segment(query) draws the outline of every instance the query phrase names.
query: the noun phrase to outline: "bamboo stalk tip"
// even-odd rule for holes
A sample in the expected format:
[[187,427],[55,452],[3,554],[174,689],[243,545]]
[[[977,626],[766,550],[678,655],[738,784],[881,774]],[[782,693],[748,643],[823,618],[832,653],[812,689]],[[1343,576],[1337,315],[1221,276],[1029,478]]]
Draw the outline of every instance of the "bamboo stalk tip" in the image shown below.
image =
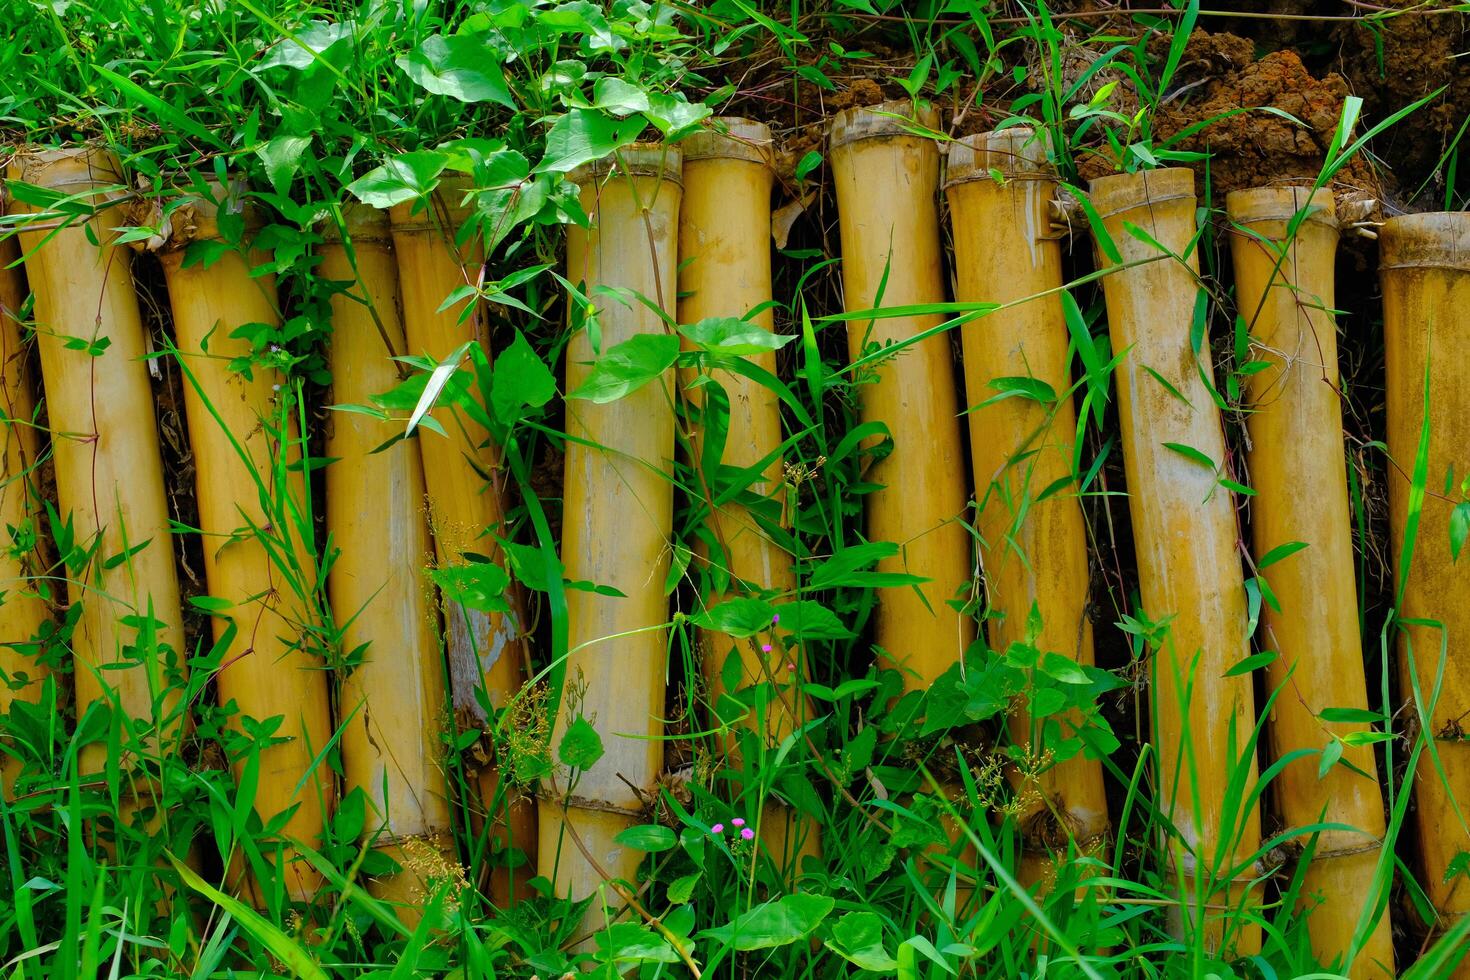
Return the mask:
[[685,162],[713,159],[743,160],[769,167],[774,165],[772,133],[764,123],[742,117],[729,116],[710,119],[708,128],[696,132],[679,142]]
[[649,177],[670,181],[682,187],[683,154],[679,145],[656,143],[635,143],[603,158],[577,168],[567,175],[573,183],[582,184],[602,180],[614,174]]
[[205,179],[202,184],[192,188],[180,188],[179,198],[184,202],[169,213],[169,238],[163,248],[165,254],[180,250],[192,242],[214,240],[220,237],[218,218],[222,210],[228,214],[243,214],[248,225],[258,226],[261,220],[257,211],[246,206],[244,181],[237,175],[230,175],[224,184],[213,178]]
[[1089,185],[1089,198],[1101,217],[1106,218],[1143,206],[1162,203],[1168,201],[1195,197],[1193,171],[1186,168],[1165,168],[1104,176],[1093,179]]
[[117,157],[104,146],[89,143],[77,146],[57,147],[22,147],[17,149],[6,168],[5,178],[54,189],[82,186],[113,185],[123,183],[122,169]]
[[1380,262],[1383,269],[1406,268],[1445,268],[1470,272],[1470,212],[1428,212],[1390,217],[1380,230]]
[[1261,222],[1288,222],[1304,209],[1311,209],[1306,220],[1337,227],[1335,195],[1327,188],[1315,189],[1307,185],[1280,185],[1231,191],[1226,196],[1226,213],[1231,221],[1241,224],[1251,224]]
[[829,147],[834,150],[846,144],[873,139],[896,138],[923,139],[914,133],[915,126],[937,132],[939,125],[939,113],[931,106],[916,106],[911,100],[893,100],[869,106],[855,107],[841,111],[832,119],[829,132]]
[[348,202],[342,206],[340,223],[330,216],[318,225],[318,231],[327,243],[338,244],[344,241],[344,234],[354,245],[371,243],[386,244],[391,242],[389,219],[386,211],[358,202]]
[[388,212],[390,224],[394,233],[406,233],[439,231],[447,225],[454,231],[468,220],[473,209],[465,200],[476,187],[470,175],[456,172],[441,176],[435,189],[426,197],[417,198],[392,206]]
[[1036,179],[1041,178],[1055,180],[1055,170],[1048,157],[1048,142],[1046,131],[1024,125],[996,130],[961,137],[949,143],[944,188],[978,179],[990,179],[993,171],[999,171],[1004,178]]

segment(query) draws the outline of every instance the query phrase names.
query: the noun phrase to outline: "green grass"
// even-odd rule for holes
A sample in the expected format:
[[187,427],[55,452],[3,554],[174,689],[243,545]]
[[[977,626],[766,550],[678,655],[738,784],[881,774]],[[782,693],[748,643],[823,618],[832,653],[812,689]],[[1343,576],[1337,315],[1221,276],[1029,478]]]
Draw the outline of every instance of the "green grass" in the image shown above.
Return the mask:
[[[1309,953],[1290,852],[1322,828],[1269,826],[1256,857],[1272,867],[1262,909],[1229,913],[1226,934],[1263,921],[1263,951],[1237,961],[1167,927],[1171,909],[1198,901],[1163,874],[1170,836],[1153,767],[1165,751],[1148,737],[1148,661],[1167,611],[1140,609],[1127,520],[1105,314],[1084,228],[1101,229],[1083,207],[1065,296],[1076,383],[1058,396],[1080,401],[1076,473],[1094,563],[1100,669],[1052,713],[1087,712],[1090,753],[1107,771],[1114,836],[1099,850],[1063,849],[1050,890],[1030,894],[1017,879],[1020,842],[1003,717],[1057,682],[1031,666],[1045,650],[974,647],[929,700],[909,693],[866,638],[876,599],[872,566],[893,546],[862,539],[866,467],[888,448],[856,408],[874,366],[905,345],[847,359],[846,321],[921,312],[942,316],[941,334],[995,310],[970,304],[841,313],[822,149],[809,150],[790,184],[817,191],[777,265],[778,372],[772,376],[700,338],[625,362],[611,384],[646,384],[674,358],[683,368],[740,371],[779,396],[788,481],[768,499],[753,492],[761,467],[736,472],[699,457],[686,434],[716,417],[682,416],[667,623],[670,687],[666,753],[690,778],[671,781],[634,839],[647,851],[634,912],[580,946],[575,908],[543,883],[536,898],[494,908],[483,886],[493,865],[513,860],[461,820],[455,836],[464,874],[443,876],[421,925],[409,929],[365,887],[381,858],[368,847],[374,820],[360,792],[342,800],[323,840],[288,842],[254,811],[251,776],[236,784],[229,765],[259,766],[258,746],[280,719],[237,719],[210,684],[231,637],[212,639],[203,581],[190,589],[187,704],[195,727],[159,751],[134,741],[100,706],[79,713],[69,697],[70,637],[78,618],[55,595],[98,561],[49,502],[7,537],[17,554],[43,540],[30,575],[2,587],[46,594],[58,626],[22,646],[56,672],[0,718],[12,778],[0,803],[9,886],[0,897],[0,974],[9,977],[553,977],[579,969],[653,977],[1337,976]],[[125,204],[130,239],[156,232],[179,188],[231,171],[244,177],[269,222],[254,242],[279,284],[283,327],[253,331],[254,359],[287,374],[275,428],[302,430],[308,494],[300,501],[258,484],[269,525],[250,528],[305,611],[302,645],[339,675],[355,662],[324,589],[337,544],[325,536],[321,479],[332,285],[315,274],[318,225],[355,199],[381,207],[419,198],[450,172],[468,173],[477,189],[472,227],[491,255],[480,293],[496,334],[494,365],[474,347],[438,399],[487,424],[506,461],[509,573],[530,599],[536,678],[487,734],[508,771],[529,782],[567,749],[550,743],[548,714],[567,696],[567,587],[560,574],[558,473],[565,391],[553,393],[568,337],[613,300],[558,275],[565,226],[584,220],[567,172],[641,138],[686,136],[712,113],[821,115],[817,100],[850,85],[880,44],[904,51],[888,87],[1002,120],[1026,117],[1050,131],[1062,179],[1079,191],[1091,159],[1125,170],[1202,162],[1153,130],[1205,14],[1192,2],[1132,22],[1165,38],[1097,36],[1047,5],[957,0],[934,10],[880,0],[676,3],[489,0],[310,4],[296,0],[0,0],[13,41],[0,48],[0,138],[19,145],[101,140],[123,157],[134,193]],[[702,688],[697,629],[711,596],[734,588],[756,605],[799,597],[812,605],[788,647],[800,651],[816,716],[777,747],[743,732],[739,765],[720,756],[722,728],[769,703],[768,684],[712,706]],[[1420,977],[1441,976],[1466,947],[1470,918],[1437,935],[1414,861],[1411,780],[1444,767],[1417,725],[1377,745],[1388,810],[1380,900],[1357,930],[1390,912],[1400,926],[1399,963]],[[1353,473],[1363,626],[1374,710],[1387,718],[1407,695],[1395,683],[1399,630],[1380,495],[1389,463],[1375,416]],[[1232,448],[1240,447],[1250,311],[1235,310],[1213,212],[1202,213],[1197,243],[1203,271],[1198,325],[1214,327],[1216,375]],[[797,596],[762,595],[698,557],[715,499],[740,502],[795,562]],[[794,876],[713,824],[758,820],[774,795],[819,826],[824,853]],[[1316,183],[1324,187],[1391,125],[1412,125],[1438,92],[1370,124],[1350,99]],[[141,252],[134,261],[165,386],[176,395],[195,382],[171,343],[156,259]],[[314,902],[291,903],[269,859],[290,842],[327,880]],[[383,440],[401,438],[435,365],[417,362],[384,404]],[[1255,785],[1246,777],[1263,729],[1242,732],[1228,800],[1238,810],[1270,800],[1271,761]],[[265,902],[253,909],[223,884],[232,858],[256,872]],[[213,545],[179,512],[174,543],[184,568]],[[158,788],[157,811],[129,815],[121,804],[146,771]],[[447,747],[451,788],[464,798],[468,774],[459,743]],[[336,741],[318,747],[314,779],[339,774]],[[1413,476],[1417,508],[1440,476],[1400,459]],[[138,656],[160,652],[147,618],[136,622]],[[106,769],[83,769],[82,747],[106,744]],[[50,201],[60,220],[86,214],[85,205]],[[307,542],[317,567],[296,563],[294,541]],[[1453,173],[1458,135],[1441,158]]]

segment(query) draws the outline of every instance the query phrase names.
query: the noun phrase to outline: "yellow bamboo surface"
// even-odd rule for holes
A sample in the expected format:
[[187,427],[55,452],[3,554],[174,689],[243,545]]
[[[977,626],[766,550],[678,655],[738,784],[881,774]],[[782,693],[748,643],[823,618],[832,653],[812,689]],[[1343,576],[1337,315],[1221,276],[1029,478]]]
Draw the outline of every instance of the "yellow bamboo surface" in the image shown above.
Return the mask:
[[[1390,219],[1381,232],[1387,405],[1391,534],[1395,547],[1395,569],[1404,567],[1412,490],[1410,484],[1423,431],[1426,396],[1429,404],[1426,485],[1406,576],[1397,581],[1399,620],[1433,620],[1444,628],[1416,624],[1402,629],[1399,640],[1400,671],[1406,699],[1417,686],[1425,733],[1434,737],[1444,777],[1426,751],[1415,773],[1416,816],[1423,873],[1420,880],[1447,927],[1470,912],[1470,887],[1459,874],[1446,884],[1445,872],[1459,853],[1470,850],[1470,833],[1461,814],[1470,815],[1470,742],[1465,741],[1465,717],[1470,705],[1470,544],[1455,562],[1450,551],[1450,519],[1470,467],[1470,387],[1464,372],[1470,361],[1470,324],[1464,313],[1470,306],[1470,213],[1414,214]],[[1470,964],[1462,964],[1455,977],[1470,977]]]
[[[416,212],[409,202],[392,208],[390,218],[400,286],[407,353],[442,361],[471,339],[489,355],[488,326],[478,311],[464,318],[467,299],[439,309],[455,289],[479,285],[484,258],[482,237],[473,234],[462,246],[455,239],[471,212],[462,203],[469,181],[450,178]],[[426,484],[428,512],[438,566],[464,565],[466,551],[486,556],[502,564],[505,559],[493,535],[503,534],[499,455],[484,427],[463,412],[441,404],[430,413],[449,437],[425,430],[418,437]],[[484,613],[447,600],[441,603],[451,699],[462,728],[485,728],[491,723],[476,694],[483,689],[492,708],[503,709],[525,682],[525,659],[517,613]],[[492,829],[495,840],[531,855],[535,849],[536,822],[533,800],[514,792],[498,804],[503,809]],[[530,865],[514,870],[497,866],[491,880],[491,898],[503,905],[513,894],[529,898]],[[495,806],[500,779],[495,764],[486,764],[475,780],[479,798],[470,805],[478,822]]]
[[[416,904],[454,861],[444,739],[448,728],[445,672],[436,636],[433,605],[423,571],[433,556],[424,509],[424,477],[419,453],[412,441],[403,440],[381,453],[371,452],[391,436],[391,427],[357,413],[332,413],[326,454],[336,460],[326,470],[327,528],[340,554],[329,575],[329,594],[337,623],[345,628],[341,648],[346,654],[367,643],[361,662],[342,683],[339,701],[345,789],[362,789],[371,804],[367,833],[384,830],[379,842],[404,868],[404,873],[374,882],[374,894],[408,905]],[[332,296],[333,330],[330,351],[334,403],[361,406],[398,384],[398,372],[390,357],[405,352],[397,280],[386,213],[356,204],[343,211],[351,252],[334,224],[325,225],[320,277],[352,284],[349,293]],[[419,857],[417,841],[430,845]]]
[[[988,641],[997,653],[1026,638],[1028,617],[1034,603],[1044,625],[1035,642],[1041,651],[1062,653],[1084,664],[1093,664],[1092,626],[1086,612],[1089,592],[1087,537],[1072,470],[1076,417],[1071,397],[1067,330],[1059,292],[1062,282],[1060,240],[1051,232],[1050,203],[1057,187],[1042,138],[1027,127],[963,137],[950,145],[946,183],[955,247],[957,302],[1020,304],[969,322],[962,329],[967,397],[973,408],[997,394],[995,379],[1025,377],[1044,382],[1058,397],[1050,404],[1022,397],[1005,398],[969,414],[970,439],[981,536],[981,557],[989,603]],[[1035,779],[1017,778],[1026,849],[1034,854],[1066,847],[1069,837],[1083,848],[1099,844],[1110,832],[1101,765],[1080,755],[1050,766],[1027,716],[1019,712],[1010,719],[1014,743],[1029,747],[1043,770]],[[1076,731],[1064,724],[1060,734],[1070,738]]]
[[[1091,199],[1124,263],[1118,267],[1098,248],[1099,266],[1116,270],[1103,278],[1112,350],[1126,352],[1114,375],[1144,616],[1168,629],[1151,659],[1153,729],[1158,759],[1155,800],[1178,830],[1183,843],[1171,839],[1172,873],[1182,879],[1185,929],[1215,939],[1236,898],[1227,903],[1223,883],[1259,846],[1259,813],[1253,808],[1243,814],[1227,796],[1227,781],[1244,753],[1256,719],[1250,675],[1224,676],[1251,653],[1232,494],[1217,482],[1220,474],[1167,444],[1190,448],[1223,467],[1226,453],[1220,418],[1200,371],[1212,372],[1207,338],[1197,355],[1190,340],[1198,289],[1193,174],[1182,168],[1103,177],[1091,182]],[[1259,944],[1258,930],[1246,924],[1235,932],[1235,946],[1243,953]],[[1123,227],[1130,223],[1173,254],[1166,254]],[[1255,784],[1256,766],[1251,753],[1246,788]],[[1256,877],[1247,867],[1232,876],[1239,882]],[[1156,371],[1174,392],[1147,371]]]
[[[69,600],[83,609],[73,639],[77,712],[106,697],[132,719],[151,719],[156,727],[135,751],[168,750],[181,730],[180,685],[168,690],[170,680],[182,679],[184,652],[180,600],[146,354],[148,350],[126,248],[113,244],[120,218],[116,208],[106,208],[55,231],[60,218],[51,214],[36,220],[51,227],[23,231],[19,236],[35,301],[35,316],[61,514],[73,518],[78,547],[100,543],[88,567],[68,579]],[[123,183],[117,160],[104,150],[84,148],[23,152],[12,161],[8,177],[73,196]],[[158,656],[135,657],[139,628],[123,619],[155,620]],[[83,772],[100,771],[105,760],[106,744],[94,743],[82,751]],[[79,199],[102,205],[102,193]],[[38,209],[15,203],[15,212],[34,212]]]
[[[569,644],[566,683],[551,743],[554,751],[571,721],[584,716],[599,731],[606,754],[571,786],[561,763],[541,799],[538,869],[554,880],[558,893],[578,900],[602,889],[603,873],[633,883],[642,852],[613,842],[618,832],[643,821],[644,795],[651,799],[662,763],[667,639],[668,601],[664,592],[672,524],[672,486],[667,475],[674,452],[673,372],[605,405],[571,398],[567,402],[562,554],[567,578],[616,587],[625,597],[568,591]],[[637,145],[573,175],[581,187],[581,204],[593,223],[591,230],[568,229],[568,276],[597,305],[603,352],[639,333],[663,333],[661,321],[636,299],[629,304],[593,291],[598,285],[634,290],[670,313],[674,312],[681,162],[679,149]],[[566,354],[566,391],[575,392],[587,377],[596,356],[586,329],[571,338]],[[603,902],[613,909],[624,903],[610,888],[589,908],[583,931],[601,926]],[[563,829],[566,824],[575,830],[588,854]]]
[[[1316,716],[1327,707],[1368,708],[1359,626],[1339,387],[1333,263],[1339,236],[1332,191],[1297,187],[1270,187],[1230,193],[1226,202],[1234,264],[1238,308],[1253,338],[1253,359],[1269,366],[1247,378],[1249,467],[1253,487],[1252,526],[1257,562],[1277,548],[1299,541],[1308,547],[1261,570],[1280,606],[1280,612],[1263,603],[1261,647],[1279,654],[1267,669],[1268,683],[1279,693],[1266,729],[1274,759],[1302,749],[1325,750],[1333,737],[1368,729],[1365,724],[1325,723]],[[1359,832],[1322,831],[1303,886],[1303,905],[1318,906],[1308,921],[1313,947],[1320,961],[1331,964],[1349,950],[1363,906],[1374,899],[1375,860],[1386,825],[1372,747],[1346,745],[1342,762],[1319,779],[1320,755],[1309,755],[1288,765],[1272,784],[1281,814],[1289,828],[1324,822],[1356,827]],[[1393,976],[1393,954],[1390,921],[1385,912],[1352,967],[1353,977]],[[1305,211],[1308,215],[1288,237],[1293,217]]]
[[[237,630],[215,678],[221,703],[237,703],[236,728],[244,716],[260,720],[284,716],[273,737],[287,740],[261,749],[254,805],[264,823],[293,806],[299,807],[283,829],[283,835],[315,845],[335,796],[335,779],[325,765],[305,779],[315,756],[326,748],[332,733],[327,675],[320,660],[304,647],[303,625],[311,622],[308,596],[317,576],[312,540],[302,538],[292,520],[280,521],[276,512],[299,516],[310,511],[300,468],[300,436],[292,413],[280,411],[277,392],[285,376],[258,364],[249,376],[230,369],[230,360],[251,355],[250,342],[230,335],[244,323],[279,323],[274,276],[252,277],[246,255],[232,248],[207,265],[186,259],[185,247],[191,242],[219,240],[218,208],[239,214],[241,189],[210,183],[206,195],[190,195],[188,204],[172,213],[176,247],[162,255],[178,349],[197,386],[185,380],[184,398],[195,465],[200,528],[204,535],[204,569],[210,595],[228,601],[231,607],[213,619],[214,636],[221,639],[232,620]],[[320,886],[320,875],[305,861],[288,857],[283,883],[292,899],[305,900]],[[276,505],[268,512],[262,504],[262,489]],[[271,550],[289,567],[276,567]],[[246,763],[235,766],[238,779]]]
[[[745,317],[772,299],[770,222],[773,179],[770,130],[762,123],[729,116],[715,121],[716,127],[681,141],[684,191],[680,214],[679,321],[687,324],[713,317]],[[772,695],[759,720],[750,716],[745,724],[762,729],[766,746],[776,746],[812,713],[798,686],[805,671],[800,647],[783,648],[774,633],[740,641],[714,630],[702,631],[704,673],[712,705],[725,693],[722,674],[729,655],[741,661],[741,688],[776,682],[781,693]],[[709,559],[719,563],[726,575],[755,589],[793,593],[796,585],[791,556],[769,539],[744,507],[732,501],[714,508],[708,524],[720,548]],[[730,415],[723,464],[748,469],[776,451],[782,442],[779,402],[775,392],[741,375],[719,370],[710,373],[727,395]],[[799,871],[800,857],[819,853],[816,825],[773,803],[767,807],[761,825],[763,843],[778,866]],[[781,458],[775,457],[750,491],[780,500],[783,477]],[[697,406],[705,404],[701,389],[688,387],[698,374],[691,369],[684,378],[684,397]],[[754,364],[773,374],[777,371],[774,351],[749,357]],[[773,330],[773,315],[768,305],[751,320],[767,331]],[[738,740],[733,733],[725,740],[726,750],[738,759]],[[716,595],[707,600],[712,605],[728,597]]]
[[[21,530],[28,524],[38,535],[44,525],[44,510],[36,493],[37,431],[35,427],[35,401],[18,317],[28,291],[19,261],[19,243],[15,237],[0,238],[0,423],[4,448],[0,448],[0,557],[0,713],[7,713],[15,700],[36,700],[49,670],[20,645],[31,643],[51,613],[30,577],[45,572],[44,561],[34,546],[27,548]],[[0,756],[0,776],[7,799],[12,795],[12,784],[22,766],[8,754]],[[19,534],[11,535],[5,528],[15,528]]]
[[[867,538],[899,544],[900,554],[878,564],[879,571],[914,574],[931,580],[921,586],[880,589],[875,638],[912,689],[923,690],[961,657],[974,635],[974,621],[948,604],[968,592],[971,580],[970,537],[964,525],[967,503],[959,410],[949,336],[943,333],[911,345],[869,369],[877,381],[860,387],[863,421],[884,423],[893,437],[892,453],[869,469],[867,480],[885,487],[866,497]],[[937,201],[939,154],[934,139],[907,133],[903,121],[914,114],[907,101],[844,111],[834,118],[830,136],[832,173],[837,190],[845,309],[854,311],[945,301]],[[940,315],[854,320],[848,323],[849,355],[855,361],[866,351],[903,341],[944,321]],[[938,121],[932,112],[924,112],[918,122],[931,130]]]

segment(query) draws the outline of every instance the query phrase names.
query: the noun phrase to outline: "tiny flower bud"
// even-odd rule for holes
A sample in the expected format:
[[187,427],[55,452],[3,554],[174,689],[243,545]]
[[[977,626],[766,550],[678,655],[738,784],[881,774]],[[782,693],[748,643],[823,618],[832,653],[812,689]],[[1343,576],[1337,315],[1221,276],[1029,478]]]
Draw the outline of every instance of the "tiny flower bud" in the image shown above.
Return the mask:
[[737,828],[745,826],[745,820],[742,818],[736,818],[732,820],[732,825]]
[[741,831],[741,839],[748,841],[753,839],[755,835],[753,830],[749,828],[746,828]]
[[715,823],[711,829],[711,834],[719,834],[723,833],[724,827],[723,823]]
[[771,644],[762,644],[761,646],[762,652],[771,652],[772,648]]

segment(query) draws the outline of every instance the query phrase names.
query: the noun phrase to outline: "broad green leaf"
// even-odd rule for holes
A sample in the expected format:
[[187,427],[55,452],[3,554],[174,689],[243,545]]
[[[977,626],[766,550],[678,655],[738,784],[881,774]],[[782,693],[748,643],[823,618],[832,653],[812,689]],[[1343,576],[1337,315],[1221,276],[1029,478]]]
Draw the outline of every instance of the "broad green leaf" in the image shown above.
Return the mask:
[[1341,740],[1334,737],[1323,750],[1319,764],[1318,775],[1319,780],[1325,778],[1334,765],[1342,758],[1344,751],[1344,745]]
[[1385,720],[1382,714],[1368,709],[1343,707],[1328,707],[1319,712],[1318,717],[1321,721],[1332,723],[1353,723],[1366,724],[1381,723]]
[[351,35],[349,25],[321,20],[314,20],[303,28],[296,31],[272,46],[261,60],[259,67],[263,69],[278,66],[284,66],[299,70],[311,67],[320,56]]
[[499,565],[486,562],[474,562],[468,564],[448,566],[429,570],[429,577],[441,591],[446,600],[480,612],[505,612],[509,610],[509,605],[504,596],[509,580],[508,573]]
[[598,732],[584,717],[577,717],[568,727],[559,745],[558,754],[561,761],[569,767],[584,770],[591,768],[604,754],[603,742]]
[[496,58],[496,53],[482,34],[432,35],[406,56],[397,58],[396,63],[415,83],[431,93],[446,95],[465,103],[492,102],[511,109],[517,108]]
[[494,361],[490,399],[495,417],[508,426],[523,417],[525,407],[539,408],[549,402],[556,394],[555,378],[521,333],[516,330],[515,339]]
[[679,955],[668,941],[640,923],[632,922],[618,922],[610,925],[596,935],[597,957],[606,962],[631,963],[674,963],[679,961]]
[[1307,542],[1293,541],[1276,546],[1269,550],[1257,563],[1257,568],[1262,570],[1308,547]]
[[659,377],[676,362],[679,351],[679,339],[672,334],[637,334],[608,350],[594,362],[592,370],[581,386],[567,397],[605,404],[626,396]]
[[882,973],[896,970],[897,963],[884,948],[884,936],[881,919],[874,912],[860,911],[845,914],[834,923],[831,930],[831,938],[825,941],[826,946],[861,969]]
[[1164,447],[1181,456],[1199,465],[1212,471],[1216,469],[1215,463],[1205,454],[1199,450],[1184,444],[1165,442]]
[[547,134],[545,155],[536,172],[568,172],[582,165],[602,158],[634,140],[645,125],[643,118],[636,116],[619,121],[594,109],[573,108],[558,119]]
[[433,407],[446,384],[455,373],[466,356],[473,341],[466,341],[437,364],[427,378],[424,388],[407,423],[405,434],[411,433]]
[[597,107],[620,117],[649,110],[649,95],[643,89],[619,77],[607,76],[596,81],[594,88],[594,102]]
[[929,579],[901,572],[881,572],[864,570],[883,559],[899,555],[899,546],[890,542],[869,542],[839,550],[812,571],[804,587],[805,590],[822,590],[842,587],[863,588],[895,587],[924,583]]
[[712,353],[730,356],[752,356],[780,349],[797,338],[793,335],[778,335],[750,321],[732,317],[715,317],[704,319],[692,324],[678,326],[678,331],[698,348]]
[[673,830],[665,826],[654,824],[645,824],[629,828],[616,835],[615,842],[621,845],[648,852],[659,852],[671,849],[676,846],[677,839]]
[[393,157],[347,186],[347,190],[364,203],[377,208],[387,208],[431,193],[438,184],[438,177],[448,163],[448,155],[435,151],[416,151]]
[[1276,660],[1278,655],[1274,652],[1268,651],[1262,653],[1246,657],[1227,670],[1223,676],[1229,677],[1238,676],[1251,673],[1268,665]]
[[1464,501],[1456,505],[1451,513],[1449,524],[1449,544],[1452,562],[1458,560],[1467,538],[1470,534],[1470,501]]
[[773,628],[773,618],[777,612],[777,607],[770,602],[748,597],[737,597],[728,599],[691,616],[690,621],[698,627],[719,632],[738,639],[744,639]]
[[711,108],[699,103],[690,103],[682,94],[672,95],[653,93],[649,96],[650,106],[642,115],[666,137],[685,133],[711,115]]
[[263,164],[267,177],[277,194],[285,194],[299,168],[302,155],[311,142],[311,138],[307,136],[278,136],[256,148],[256,154]]
[[716,942],[739,951],[775,948],[793,943],[810,935],[835,906],[835,900],[827,896],[799,893],[757,905],[727,925],[707,930],[701,934]]

